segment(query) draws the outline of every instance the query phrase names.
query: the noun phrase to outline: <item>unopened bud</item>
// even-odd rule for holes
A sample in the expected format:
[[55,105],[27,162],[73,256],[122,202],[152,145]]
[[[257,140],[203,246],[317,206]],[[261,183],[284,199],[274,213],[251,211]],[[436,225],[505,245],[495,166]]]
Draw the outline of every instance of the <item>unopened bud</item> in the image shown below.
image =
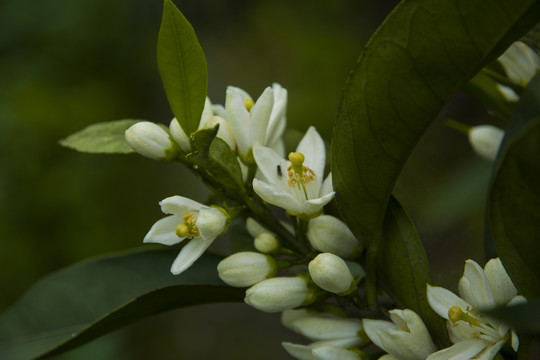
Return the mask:
[[263,253],[268,254],[274,254],[279,252],[281,246],[279,241],[275,235],[271,233],[267,232],[263,232],[257,236],[254,240],[254,245],[257,250]]
[[470,128],[468,135],[469,141],[474,151],[480,156],[489,160],[494,161],[501,143],[504,136],[504,131],[494,126],[488,125],[481,125]]
[[248,289],[244,300],[247,304],[259,310],[266,312],[279,312],[297,307],[303,305],[307,305],[313,297],[312,290],[308,288],[307,281],[299,277],[274,277],[260,282]]
[[226,283],[231,286],[238,287],[247,287],[255,284],[276,274],[278,269],[277,267],[276,260],[270,256],[254,252],[239,252],[226,258],[219,263],[217,269],[218,269],[219,277]]
[[337,218],[329,215],[321,215],[313,219],[309,222],[307,236],[310,243],[317,251],[332,253],[346,259],[354,258],[362,253],[363,248],[360,243],[355,237],[346,224]]
[[170,123],[169,128],[170,133],[174,140],[177,142],[184,153],[188,153],[191,152],[191,147],[189,138],[181,127],[179,123],[176,118],[173,118]]
[[354,286],[354,279],[349,269],[343,259],[331,253],[322,253],[309,263],[309,272],[312,279],[318,286],[327,291],[338,294],[343,294],[351,290]]
[[125,136],[126,140],[131,147],[138,153],[152,159],[164,161],[172,161],[179,153],[178,145],[172,141],[168,133],[155,123],[144,121],[135,124],[125,131]]

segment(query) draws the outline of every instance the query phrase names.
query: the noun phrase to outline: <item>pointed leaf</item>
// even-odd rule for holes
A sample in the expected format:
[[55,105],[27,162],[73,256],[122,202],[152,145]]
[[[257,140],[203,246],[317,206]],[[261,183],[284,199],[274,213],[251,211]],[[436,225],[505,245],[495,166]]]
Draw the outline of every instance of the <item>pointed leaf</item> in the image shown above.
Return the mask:
[[397,303],[398,308],[407,308],[413,310],[421,317],[432,334],[446,344],[448,343],[446,327],[444,321],[430,307],[427,300],[426,285],[432,282],[428,261],[424,249],[413,224],[399,203],[392,197],[385,217],[383,234],[377,254],[377,279]]
[[514,40],[520,37],[540,20],[540,3],[533,0],[503,0],[495,2],[479,0],[404,0],[396,7],[366,45],[346,84],[334,129],[332,174],[342,214],[355,235],[367,246],[378,236],[391,192],[403,166],[420,137],[454,92],[477,73],[482,67],[502,53]]
[[134,152],[125,139],[125,131],[134,124],[143,120],[124,119],[115,121],[96,123],[88,126],[82,130],[75,133],[59,141],[61,145],[81,152],[94,153],[118,153],[125,154]]
[[6,360],[32,359],[40,356],[57,354],[81,345],[98,337],[147,316],[175,308],[184,306],[214,302],[241,301],[244,293],[224,285],[217,276],[217,265],[221,258],[217,256],[206,254],[184,273],[178,276],[171,275],[169,269],[178,252],[177,247],[162,250],[133,251],[83,262],[49,275],[37,283],[12,306],[0,316],[0,358]]
[[540,300],[530,300],[525,303],[503,307],[499,307],[485,312],[486,314],[507,324],[517,331],[521,331],[529,333],[540,334]]
[[506,269],[520,293],[529,298],[540,296],[540,245],[538,234],[538,227],[540,223],[540,79],[538,74],[529,84],[522,95],[514,117],[508,126],[504,140],[495,165],[488,200],[488,217],[491,235],[497,252]]
[[183,15],[170,0],[165,0],[162,21],[158,37],[157,54],[158,67],[165,92],[172,111],[185,133],[189,135],[198,129],[207,93],[207,67],[205,57],[192,26]]

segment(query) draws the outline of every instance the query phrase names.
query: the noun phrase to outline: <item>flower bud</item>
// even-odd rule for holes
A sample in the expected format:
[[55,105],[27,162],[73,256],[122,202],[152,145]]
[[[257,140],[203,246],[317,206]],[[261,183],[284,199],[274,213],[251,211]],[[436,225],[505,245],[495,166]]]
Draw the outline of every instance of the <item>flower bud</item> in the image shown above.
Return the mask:
[[200,128],[212,128],[219,124],[219,128],[218,132],[216,136],[222,139],[228,144],[232,151],[236,151],[236,143],[233,131],[227,121],[221,117],[217,116],[212,116],[201,122]]
[[504,136],[504,131],[496,127],[489,125],[481,125],[470,128],[468,135],[469,141],[474,151],[480,156],[489,160],[494,161],[501,143]]
[[299,277],[274,277],[260,282],[248,289],[244,300],[247,304],[259,310],[266,312],[278,312],[297,307],[301,305],[306,305],[312,301],[314,297],[313,290],[309,289],[307,281]]
[[315,259],[310,262],[308,266],[310,275],[312,279],[318,286],[327,291],[338,294],[346,293],[354,287],[354,279],[349,269],[343,259],[331,253],[323,253],[318,255]]
[[540,68],[540,57],[534,50],[524,43],[520,41],[515,42],[497,59],[501,64],[510,80],[514,83],[522,86],[526,86]]
[[271,233],[267,232],[263,232],[257,236],[254,240],[254,245],[257,250],[263,253],[270,254],[274,254],[279,252],[281,246],[279,241],[275,235]]
[[335,359],[344,360],[360,360],[361,358],[360,354],[354,351],[349,350],[342,348],[334,346],[325,345],[323,346],[317,347],[313,349],[312,353],[317,359],[322,360],[331,360]]
[[191,147],[189,138],[181,127],[175,116],[171,121],[169,126],[169,130],[173,138],[179,145],[183,152],[187,154],[191,151]]
[[231,286],[238,287],[247,287],[255,284],[276,274],[278,270],[276,260],[270,256],[254,252],[239,252],[226,258],[219,263],[217,269],[218,269],[219,277],[226,283]]
[[345,223],[335,217],[328,215],[322,215],[310,220],[308,227],[307,236],[310,243],[316,250],[323,252],[328,252],[339,256],[343,258],[353,258],[359,255],[362,251],[362,247],[360,243],[355,237]]
[[155,123],[144,121],[135,124],[125,131],[125,136],[126,140],[133,150],[142,155],[152,159],[164,161],[172,161],[179,153],[178,145],[172,141],[168,133]]

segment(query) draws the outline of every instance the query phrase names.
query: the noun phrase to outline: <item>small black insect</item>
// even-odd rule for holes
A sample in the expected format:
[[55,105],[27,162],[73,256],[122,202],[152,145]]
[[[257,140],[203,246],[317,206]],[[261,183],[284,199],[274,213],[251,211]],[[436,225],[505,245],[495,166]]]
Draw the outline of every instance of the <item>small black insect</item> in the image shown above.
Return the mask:
[[280,165],[277,165],[277,173],[280,178],[282,176],[282,172],[281,167]]

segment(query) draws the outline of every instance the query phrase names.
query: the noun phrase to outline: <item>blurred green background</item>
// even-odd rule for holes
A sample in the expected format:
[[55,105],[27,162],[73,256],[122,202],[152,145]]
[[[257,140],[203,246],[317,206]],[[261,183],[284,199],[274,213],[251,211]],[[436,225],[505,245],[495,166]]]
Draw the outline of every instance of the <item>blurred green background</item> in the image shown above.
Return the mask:
[[[48,0],[0,0],[0,216],[0,311],[14,302],[19,295],[41,276],[85,258],[138,246],[151,225],[162,216],[157,201],[177,193],[203,202],[208,192],[178,165],[161,164],[138,156],[109,156],[81,154],[58,146],[58,140],[92,123],[127,118],[143,119],[168,124],[171,115],[157,72],[155,48],[162,10],[162,1]],[[327,141],[331,141],[332,125],[346,77],[367,40],[398,1],[297,1],[275,0],[247,1],[214,0],[200,1],[175,2],[195,28],[207,58],[209,73],[209,95],[214,103],[224,103],[226,85],[240,86],[256,97],[274,81],[289,89],[289,127],[303,131],[313,123]],[[463,94],[458,93],[427,133],[411,157],[395,190],[417,225],[428,252],[436,283],[455,289],[466,257],[482,261],[483,205],[491,164],[475,157],[463,136],[442,125],[446,116],[473,124],[496,121]],[[260,313],[241,304],[200,306],[169,312],[123,329],[58,358],[67,359],[254,359],[286,358],[279,341],[307,342],[281,327],[278,316]],[[215,249],[227,252],[227,244],[217,242]]]

